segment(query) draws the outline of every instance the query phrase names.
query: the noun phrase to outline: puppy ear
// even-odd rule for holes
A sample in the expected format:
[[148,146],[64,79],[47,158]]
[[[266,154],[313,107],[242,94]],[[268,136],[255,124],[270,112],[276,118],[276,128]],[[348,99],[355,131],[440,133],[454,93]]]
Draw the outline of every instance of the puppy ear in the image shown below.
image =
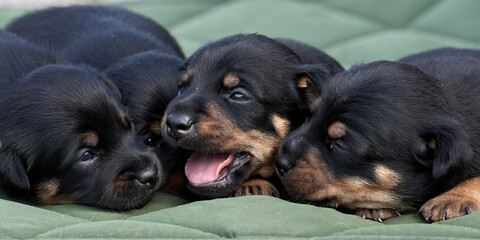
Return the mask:
[[2,181],[1,184],[8,189],[15,189],[26,190],[30,189],[30,184],[27,176],[26,169],[24,165],[22,160],[19,155],[13,152],[9,151],[0,151],[0,176]]
[[306,65],[302,65],[297,68],[297,77],[296,81],[297,88],[300,92],[301,96],[309,102],[307,103],[312,103],[320,94],[323,87],[326,81],[332,77],[329,73],[325,71],[325,66],[321,64],[308,64]]
[[418,157],[421,155],[417,155],[417,160],[424,165],[431,167],[433,178],[436,180],[447,176],[455,172],[456,169],[469,161],[473,156],[473,151],[468,141],[468,136],[464,130],[459,125],[457,121],[451,120],[449,121],[440,121],[425,125],[423,137],[425,146],[423,157]]

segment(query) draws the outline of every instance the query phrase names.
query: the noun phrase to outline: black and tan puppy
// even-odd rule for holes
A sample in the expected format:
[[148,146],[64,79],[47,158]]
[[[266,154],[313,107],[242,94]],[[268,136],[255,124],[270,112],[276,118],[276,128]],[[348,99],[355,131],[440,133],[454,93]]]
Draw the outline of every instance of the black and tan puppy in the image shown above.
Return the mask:
[[271,182],[275,175],[273,160],[282,139],[290,130],[300,125],[309,113],[307,96],[308,88],[320,88],[323,81],[330,77],[330,69],[304,64],[298,55],[284,44],[261,35],[252,34],[230,36],[208,44],[195,52],[186,62],[185,67],[186,73],[180,83],[179,95],[169,104],[162,122],[162,135],[168,143],[192,151],[185,168],[189,189],[199,197],[208,198],[258,194],[279,195],[277,187]]
[[147,145],[154,148],[164,167],[165,173],[169,174],[178,166],[182,164],[182,158],[180,152],[169,147],[163,142],[160,131],[160,122],[169,101],[176,96],[178,83],[182,75],[183,54],[175,40],[164,28],[149,19],[123,9],[101,6],[74,6],[72,7],[54,8],[35,12],[24,16],[11,23],[7,29],[35,43],[48,46],[59,52],[68,60],[75,63],[85,63],[91,65],[100,70],[117,86],[123,96],[122,103],[126,105],[137,131],[143,138]]
[[71,65],[63,64],[52,54],[6,32],[0,32],[0,123],[0,186],[13,195],[26,197],[40,204],[55,204],[78,203],[124,210],[141,207],[152,198],[153,194],[163,182],[162,166],[151,148],[147,148],[135,131],[128,115],[122,108],[118,91],[98,74],[96,70],[85,65]]
[[480,174],[480,138],[480,108],[478,104],[480,89],[480,51],[447,48],[430,51],[407,57],[397,62],[381,61],[360,65],[335,76],[326,84],[318,101],[312,118],[284,139],[275,162],[283,183],[293,197],[325,206],[355,210],[358,215],[380,221],[406,211],[419,211],[429,222],[461,216],[480,209],[480,184],[476,176]]

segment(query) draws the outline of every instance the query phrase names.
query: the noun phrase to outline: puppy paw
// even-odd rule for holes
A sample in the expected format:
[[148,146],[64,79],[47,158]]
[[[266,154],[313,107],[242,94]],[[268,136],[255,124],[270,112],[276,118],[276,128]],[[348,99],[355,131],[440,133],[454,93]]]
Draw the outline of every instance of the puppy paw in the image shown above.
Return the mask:
[[426,202],[421,208],[419,212],[424,217],[426,221],[430,222],[434,222],[449,219],[463,216],[479,210],[480,210],[480,205],[475,199],[471,199],[464,196],[460,196],[451,194],[443,194]]
[[357,209],[355,214],[365,219],[369,219],[374,220],[379,222],[383,222],[383,220],[402,215],[397,211],[393,209],[384,208],[380,209]]
[[454,218],[463,216],[480,210],[480,177],[474,177],[463,182],[446,192],[428,201],[420,208],[419,213],[429,222],[434,222]]
[[275,186],[269,182],[265,180],[261,179],[247,179],[240,187],[240,188],[235,191],[230,195],[233,197],[245,196],[256,195],[268,195],[278,197],[280,196],[279,192]]

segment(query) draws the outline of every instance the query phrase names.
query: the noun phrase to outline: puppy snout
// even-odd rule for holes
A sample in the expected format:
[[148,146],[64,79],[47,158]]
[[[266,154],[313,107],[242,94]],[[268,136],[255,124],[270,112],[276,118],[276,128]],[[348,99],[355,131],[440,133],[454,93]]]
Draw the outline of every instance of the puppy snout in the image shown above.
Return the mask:
[[147,169],[138,173],[134,176],[135,180],[137,181],[146,188],[148,189],[152,189],[156,184],[157,180],[157,172],[156,168],[150,168],[152,169]]
[[186,114],[180,113],[175,113],[173,114],[169,114],[166,120],[167,132],[170,136],[176,140],[177,140],[184,137],[192,131],[192,126],[193,128],[194,121],[192,117]]
[[135,184],[139,186],[142,186],[148,189],[152,189],[156,184],[158,180],[158,171],[156,167],[151,167],[153,168],[147,168],[140,170],[133,171],[129,171],[123,174],[122,175],[131,181]]
[[303,151],[305,148],[306,141],[302,138],[291,138],[287,139],[282,143],[281,150],[275,161],[275,165],[279,174],[282,176],[284,176],[291,171],[294,166],[295,166],[297,161],[302,157]]
[[275,164],[279,174],[283,176],[292,169],[294,165],[294,161],[290,161],[292,160],[284,156],[281,156],[277,158]]

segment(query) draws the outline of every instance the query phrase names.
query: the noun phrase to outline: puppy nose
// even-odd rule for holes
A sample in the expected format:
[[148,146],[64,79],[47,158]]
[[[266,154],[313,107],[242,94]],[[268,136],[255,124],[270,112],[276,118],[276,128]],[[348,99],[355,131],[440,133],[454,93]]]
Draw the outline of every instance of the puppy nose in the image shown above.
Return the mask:
[[293,167],[294,165],[294,161],[292,161],[288,158],[284,156],[281,156],[277,158],[275,162],[275,165],[280,175],[285,176],[285,174],[289,172]]
[[275,161],[275,165],[278,171],[281,176],[285,176],[289,172],[290,172],[295,165],[297,160],[299,160],[303,154],[305,147],[306,141],[301,137],[295,138],[285,139],[281,147],[281,153],[277,157]]
[[167,129],[167,133],[173,138],[177,140],[184,137],[185,136],[191,131],[192,128],[193,118],[186,114],[169,114],[166,121]]
[[157,179],[157,171],[154,167],[153,169],[147,169],[138,173],[134,176],[135,180],[136,180],[142,185],[146,187],[144,188],[151,189],[155,186]]

